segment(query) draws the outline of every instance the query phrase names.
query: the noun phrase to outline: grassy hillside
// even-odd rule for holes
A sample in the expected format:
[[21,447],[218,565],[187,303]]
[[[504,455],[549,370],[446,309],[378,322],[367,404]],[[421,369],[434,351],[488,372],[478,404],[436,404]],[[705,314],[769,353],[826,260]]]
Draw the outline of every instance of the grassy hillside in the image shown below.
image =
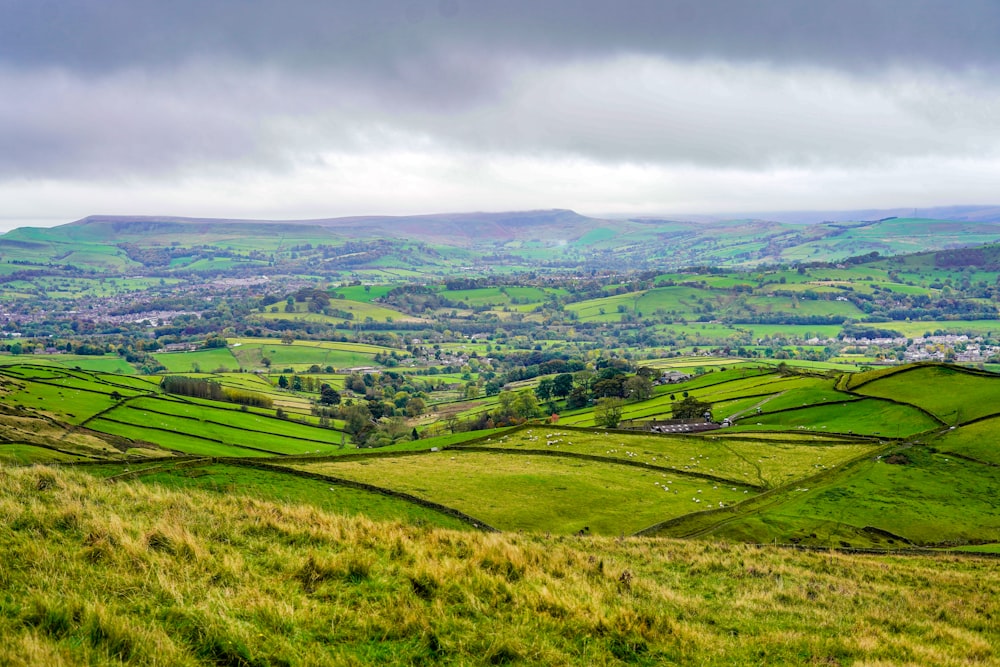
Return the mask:
[[4,664],[266,665],[421,664],[852,664],[985,664],[997,661],[1000,572],[992,561],[974,557],[857,556],[654,539],[568,538],[467,533],[341,516],[308,506],[252,498],[239,492],[223,494],[131,482],[108,483],[84,473],[35,467],[0,470],[0,514],[9,530],[0,532],[4,562],[15,565],[0,571],[5,594],[0,603],[0,661]]

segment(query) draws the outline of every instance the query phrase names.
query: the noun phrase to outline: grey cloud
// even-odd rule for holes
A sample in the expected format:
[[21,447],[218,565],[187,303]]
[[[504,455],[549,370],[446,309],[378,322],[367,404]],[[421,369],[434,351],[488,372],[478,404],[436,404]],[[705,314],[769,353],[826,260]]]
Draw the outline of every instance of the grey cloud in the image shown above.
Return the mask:
[[1000,32],[1000,5],[994,0],[840,0],[832,3],[803,0],[621,0],[573,0],[478,2],[467,0],[389,0],[362,2],[310,0],[175,0],[103,0],[96,2],[57,0],[4,0],[0,5],[0,60],[13,64],[105,71],[133,65],[169,67],[188,58],[221,58],[293,68],[331,68],[405,79],[406,62],[419,61],[434,75],[449,70],[442,53],[464,53],[475,60],[524,55],[545,60],[633,51],[670,57],[719,58],[866,69],[906,61],[951,68],[996,67],[1000,60],[995,38]]
[[323,164],[331,156],[388,154],[395,150],[427,151],[436,155],[524,156],[553,164],[576,157],[598,162],[756,169],[890,163],[936,156],[979,159],[999,152],[1000,3],[993,0],[844,0],[832,3],[803,0],[547,0],[397,0],[378,2],[246,0],[0,0],[0,178],[106,179],[131,176],[172,177],[196,170],[217,175],[246,170],[280,173]]

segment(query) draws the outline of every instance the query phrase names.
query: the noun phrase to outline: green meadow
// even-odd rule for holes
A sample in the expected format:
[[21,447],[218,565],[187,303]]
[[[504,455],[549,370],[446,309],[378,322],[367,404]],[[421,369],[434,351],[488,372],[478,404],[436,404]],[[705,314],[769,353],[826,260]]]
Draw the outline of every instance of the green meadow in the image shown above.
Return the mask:
[[665,518],[691,512],[699,508],[735,502],[745,497],[742,488],[721,487],[691,478],[591,461],[548,456],[495,454],[449,450],[417,456],[309,464],[295,464],[294,468],[355,480],[404,492],[457,509],[501,530],[521,530],[567,534],[579,531],[608,535],[629,534]]

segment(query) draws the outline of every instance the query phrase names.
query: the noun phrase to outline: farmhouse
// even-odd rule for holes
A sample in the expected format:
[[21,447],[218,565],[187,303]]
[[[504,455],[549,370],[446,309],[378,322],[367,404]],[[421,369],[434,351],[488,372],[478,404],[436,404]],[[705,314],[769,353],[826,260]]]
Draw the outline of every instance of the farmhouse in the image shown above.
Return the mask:
[[645,431],[657,433],[687,433],[714,430],[723,426],[705,419],[668,419],[662,420],[655,419],[651,420],[624,420],[618,425],[619,429]]
[[679,371],[672,370],[664,372],[657,381],[658,384],[675,384],[684,382],[692,378],[692,376]]

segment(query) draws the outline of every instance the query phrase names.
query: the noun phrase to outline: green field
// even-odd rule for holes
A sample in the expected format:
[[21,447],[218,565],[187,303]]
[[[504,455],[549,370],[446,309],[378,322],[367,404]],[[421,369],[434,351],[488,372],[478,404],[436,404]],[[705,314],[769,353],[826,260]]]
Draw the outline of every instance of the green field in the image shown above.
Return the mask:
[[288,312],[285,305],[274,306],[252,316],[264,320],[286,320],[310,322],[328,322],[332,323],[347,322],[355,322],[362,323],[368,321],[380,322],[403,321],[421,321],[397,310],[364,300],[335,299],[330,302],[330,308],[350,313],[353,317],[349,318],[308,311],[307,304],[301,303],[294,304],[294,312]]
[[300,664],[693,664],[710,666],[766,664],[991,664],[1000,652],[1000,640],[990,619],[1000,616],[996,562],[979,557],[859,555],[805,552],[749,545],[640,538],[497,535],[434,529],[412,514],[395,523],[345,516],[295,499],[314,494],[305,487],[276,486],[256,497],[241,490],[248,473],[209,469],[225,492],[199,487],[196,467],[191,477],[168,475],[161,480],[108,483],[82,472],[37,467],[6,470],[0,477],[0,509],[12,527],[0,539],[6,560],[4,613],[0,615],[0,662],[7,664],[172,664]]
[[924,366],[910,369],[895,373],[852,387],[853,391],[870,396],[886,397],[915,405],[931,413],[944,422],[954,425],[1000,412],[1000,376],[994,376],[973,374],[954,367],[942,366]]
[[218,370],[226,371],[237,370],[240,366],[228,348],[215,348],[193,351],[157,353],[153,355],[156,360],[166,368],[168,372],[212,372]]
[[120,376],[110,376],[54,367],[34,366],[0,366],[0,378],[4,378],[1,388],[4,404],[19,409],[36,411],[72,424],[79,424],[101,411],[114,407],[116,400],[113,394],[128,397],[156,391],[155,387],[136,385],[127,378],[117,381]]
[[942,452],[958,454],[1000,466],[1000,418],[991,418],[948,430],[938,437],[932,440],[933,445]]
[[141,438],[190,454],[217,456],[239,456],[246,455],[327,453],[340,446],[342,433],[242,411],[220,404],[214,406],[205,401],[197,403],[157,398],[131,401],[104,414],[88,424],[92,428],[103,430],[113,429],[117,435],[127,435],[131,427],[142,433]]
[[0,464],[35,464],[62,463],[87,460],[84,456],[76,455],[28,444],[14,444],[2,443],[0,447]]
[[[470,530],[471,526],[455,518],[404,500],[345,486],[330,487],[330,484],[285,473],[224,464],[200,465],[194,466],[159,462],[146,465],[151,471],[135,477],[139,481],[173,490],[203,490],[222,495],[237,494],[268,502],[274,502],[289,506],[306,505],[337,515],[352,516],[364,516],[374,520],[404,522],[419,526],[431,526],[460,530]],[[87,472],[104,477],[123,474],[127,470],[141,470],[142,466],[118,464],[87,468]]]
[[[764,542],[777,537],[786,541],[792,537],[815,543],[838,545],[842,540],[859,547],[875,538],[884,547],[894,547],[885,536],[866,534],[863,528],[872,527],[918,544],[937,545],[983,541],[1000,542],[1000,502],[995,493],[1000,484],[1000,468],[965,461],[913,447],[903,453],[905,463],[886,463],[892,458],[864,462],[854,474],[831,485],[823,484],[788,495],[788,500],[722,526],[711,533],[714,537],[745,539],[752,534],[754,540]],[[895,546],[901,546],[901,540],[895,539]],[[817,536],[806,540],[812,532]]]
[[23,354],[19,355],[0,355],[0,365],[12,364],[16,365],[25,364],[50,365],[64,368],[124,374],[135,373],[135,369],[123,359],[116,355],[106,355],[102,356],[63,354],[54,355],[44,354]]
[[774,429],[797,429],[817,432],[865,434],[893,438],[905,438],[934,429],[941,424],[928,415],[915,408],[872,398],[837,404],[812,406],[776,413],[744,416],[734,428],[739,430]]
[[557,427],[534,427],[475,444],[479,446],[514,450],[545,450],[552,454],[580,454],[615,461],[624,461],[677,471],[685,475],[721,478],[742,485],[747,484],[770,488],[810,475],[874,451],[875,447],[869,443],[819,441],[809,436],[782,441],[727,438],[722,430],[706,436],[636,434],[617,432],[590,432],[582,430],[561,430]]
[[374,354],[400,353],[400,351],[385,347],[355,343],[298,340],[289,345],[283,344],[278,339],[238,338],[229,340],[232,353],[244,368],[262,368],[262,359],[266,357],[271,360],[271,366],[275,369],[292,368],[297,371],[305,371],[314,364],[322,368],[329,366],[339,369],[353,367],[374,366]]
[[743,487],[720,487],[704,481],[663,472],[589,461],[547,456],[500,454],[448,450],[419,456],[294,465],[298,469],[356,480],[401,491],[454,508],[503,530],[526,530],[567,534],[583,530],[597,534],[616,535],[629,534],[654,523],[706,507],[733,503],[745,498]]

